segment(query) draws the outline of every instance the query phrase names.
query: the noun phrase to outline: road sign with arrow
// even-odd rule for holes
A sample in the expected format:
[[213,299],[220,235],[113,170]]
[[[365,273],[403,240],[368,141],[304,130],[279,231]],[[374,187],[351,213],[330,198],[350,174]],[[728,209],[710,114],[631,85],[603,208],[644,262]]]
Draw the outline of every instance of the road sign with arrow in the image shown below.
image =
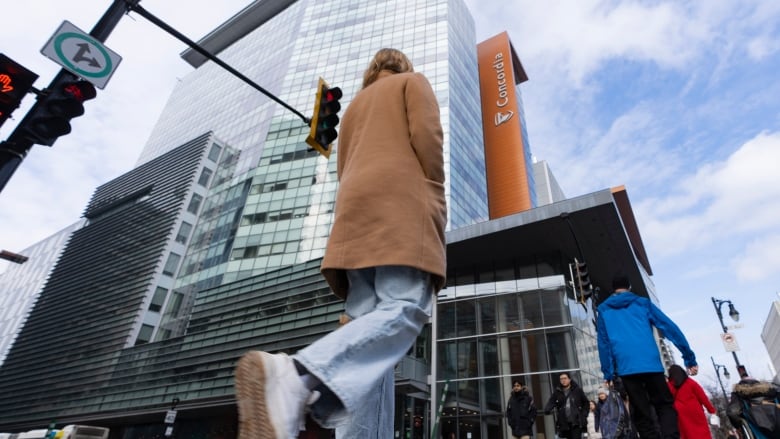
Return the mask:
[[54,61],[72,73],[92,83],[98,88],[103,89],[121,61],[121,56],[106,47],[100,42],[68,21],[64,21],[42,49],[41,53]]

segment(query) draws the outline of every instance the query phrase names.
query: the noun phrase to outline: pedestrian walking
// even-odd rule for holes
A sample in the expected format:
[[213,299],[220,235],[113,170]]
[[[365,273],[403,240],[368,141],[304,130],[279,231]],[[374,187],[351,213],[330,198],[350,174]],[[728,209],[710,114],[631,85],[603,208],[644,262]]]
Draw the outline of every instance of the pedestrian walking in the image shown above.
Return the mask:
[[674,406],[678,415],[678,423],[681,439],[698,439],[711,438],[711,432],[707,418],[704,413],[703,407],[711,414],[715,414],[716,410],[700,385],[695,380],[690,379],[686,371],[680,365],[672,365],[668,371],[668,385],[674,399]]
[[556,387],[544,408],[544,413],[547,415],[554,413],[555,418],[556,434],[561,438],[576,439],[580,439],[586,430],[587,424],[587,417],[589,409],[589,401],[583,391],[576,382],[573,380],[568,372],[564,372],[559,375],[560,385]]
[[256,351],[245,354],[236,367],[236,397],[239,405],[239,439],[289,439],[297,437],[306,412],[322,427],[335,428],[338,439],[390,439],[394,431],[394,368],[414,342],[431,313],[433,297],[445,285],[445,229],[447,214],[444,185],[443,136],[437,99],[427,78],[415,72],[409,59],[397,49],[382,49],[375,54],[364,74],[363,85],[343,115],[337,148],[337,170],[339,181],[334,221],[321,269],[334,294],[345,299],[345,312],[351,321],[291,356]]
[[630,403],[630,412],[641,439],[679,438],[677,413],[673,405],[673,398],[665,379],[664,370],[653,329],[655,327],[680,350],[691,375],[695,375],[698,371],[695,356],[679,327],[648,299],[637,295],[630,291],[631,286],[627,277],[620,275],[613,279],[614,293],[598,306],[597,333],[599,354],[603,376],[608,384],[620,376]]
[[591,400],[589,403],[589,412],[587,418],[587,435],[588,439],[602,439],[602,435],[599,431],[598,421],[597,419],[598,407],[595,401]]
[[507,404],[506,415],[508,424],[512,432],[513,439],[530,439],[533,435],[533,426],[536,418],[537,412],[533,398],[528,391],[522,380],[514,380],[511,394]]

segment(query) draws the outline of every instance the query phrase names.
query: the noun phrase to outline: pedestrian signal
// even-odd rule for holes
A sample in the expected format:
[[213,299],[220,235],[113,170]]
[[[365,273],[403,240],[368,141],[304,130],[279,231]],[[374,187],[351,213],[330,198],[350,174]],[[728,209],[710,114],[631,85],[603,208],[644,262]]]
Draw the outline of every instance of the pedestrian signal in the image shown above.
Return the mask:
[[11,59],[0,53],[0,127],[8,119],[31,88],[38,75],[25,68]]

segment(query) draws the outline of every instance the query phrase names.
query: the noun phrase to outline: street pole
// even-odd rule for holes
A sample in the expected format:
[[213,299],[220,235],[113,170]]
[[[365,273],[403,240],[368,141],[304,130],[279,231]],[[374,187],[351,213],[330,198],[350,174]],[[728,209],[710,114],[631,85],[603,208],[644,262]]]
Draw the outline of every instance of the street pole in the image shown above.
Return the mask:
[[[38,107],[40,100],[32,108],[18,125],[6,141],[0,142],[0,192],[4,188],[32,147],[34,143],[25,136],[22,129],[26,124],[27,116],[35,114]],[[129,11],[130,7],[125,0],[114,0],[110,6],[89,34],[99,42],[104,42],[116,26],[124,14]],[[60,82],[64,76],[74,76],[65,69],[61,69],[50,84],[50,89]],[[135,0],[137,4],[141,0]]]
[[726,404],[728,404],[728,397],[721,379],[719,371],[720,369],[718,368],[723,367],[725,371],[725,366],[719,365],[717,365],[714,361],[713,357],[711,355],[711,360],[714,368],[716,372],[716,376],[721,388]]
[[[728,330],[723,320],[723,316],[720,307],[721,304],[728,302],[730,303],[730,301],[721,301],[714,298],[711,298],[713,305],[715,309],[721,325],[724,334],[728,334]],[[732,353],[738,372],[743,368],[741,364],[738,359],[736,352],[732,350],[731,354]]]

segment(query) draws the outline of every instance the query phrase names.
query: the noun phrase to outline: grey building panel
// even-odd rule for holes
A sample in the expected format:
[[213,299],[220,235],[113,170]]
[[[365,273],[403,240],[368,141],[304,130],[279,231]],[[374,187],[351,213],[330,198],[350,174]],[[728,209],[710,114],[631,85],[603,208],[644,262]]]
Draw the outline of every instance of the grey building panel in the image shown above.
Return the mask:
[[53,235],[21,251],[20,253],[30,258],[25,264],[11,264],[6,271],[0,274],[0,365],[1,365],[28,316],[47,280],[50,273],[73,232],[84,225],[85,220],[81,219]]
[[566,198],[564,193],[546,161],[540,161],[533,163],[534,180],[539,206],[565,200]]
[[0,394],[16,397],[0,399],[0,424],[30,419],[41,419],[84,410],[82,403],[73,403],[100,391],[102,378],[111,374],[120,353],[130,340],[142,310],[142,305],[160,263],[162,254],[195,175],[210,136],[206,134],[98,188],[84,213],[90,224],[74,232],[0,371]]

